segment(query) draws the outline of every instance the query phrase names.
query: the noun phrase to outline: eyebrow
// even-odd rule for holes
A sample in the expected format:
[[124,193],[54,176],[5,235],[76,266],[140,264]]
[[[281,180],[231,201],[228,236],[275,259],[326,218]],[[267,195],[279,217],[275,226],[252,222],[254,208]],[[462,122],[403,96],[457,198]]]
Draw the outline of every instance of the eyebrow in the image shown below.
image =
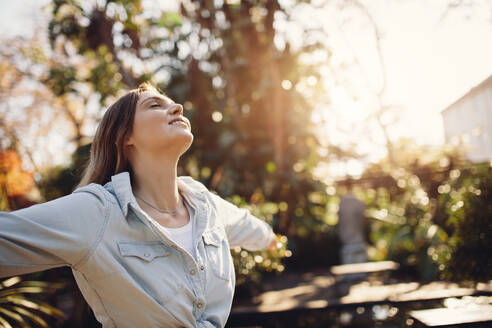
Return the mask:
[[152,96],[146,99],[142,102],[139,104],[141,105],[145,104],[147,101],[152,100],[158,100],[168,102],[168,98],[170,100],[169,98],[160,97],[156,96]]

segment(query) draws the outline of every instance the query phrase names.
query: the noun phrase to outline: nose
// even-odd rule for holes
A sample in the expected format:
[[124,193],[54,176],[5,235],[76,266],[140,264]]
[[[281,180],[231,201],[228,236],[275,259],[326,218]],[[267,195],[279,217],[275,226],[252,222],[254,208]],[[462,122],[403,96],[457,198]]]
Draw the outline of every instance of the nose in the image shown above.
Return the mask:
[[170,112],[172,116],[173,115],[183,115],[183,106],[180,104],[175,104],[175,105]]

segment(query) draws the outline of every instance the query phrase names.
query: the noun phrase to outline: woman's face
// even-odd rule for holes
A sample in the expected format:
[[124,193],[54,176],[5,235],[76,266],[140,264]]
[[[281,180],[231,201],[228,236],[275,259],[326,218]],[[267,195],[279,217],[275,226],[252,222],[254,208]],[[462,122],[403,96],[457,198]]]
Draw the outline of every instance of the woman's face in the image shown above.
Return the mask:
[[191,125],[188,119],[183,116],[183,107],[167,97],[158,93],[150,91],[146,91],[141,94],[137,103],[134,120],[133,131],[126,144],[131,145],[139,151],[145,151],[149,152],[156,151],[163,151],[181,154],[187,150],[193,141],[193,136],[191,132]]

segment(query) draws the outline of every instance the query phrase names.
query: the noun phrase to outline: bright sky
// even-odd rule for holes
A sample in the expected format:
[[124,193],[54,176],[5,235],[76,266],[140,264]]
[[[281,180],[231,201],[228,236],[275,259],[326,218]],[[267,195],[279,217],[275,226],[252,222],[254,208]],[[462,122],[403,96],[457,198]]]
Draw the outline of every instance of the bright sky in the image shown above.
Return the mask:
[[[387,73],[387,87],[383,103],[401,106],[403,113],[398,124],[390,132],[392,137],[409,136],[421,144],[443,144],[444,135],[440,111],[490,75],[492,71],[492,17],[492,6],[485,0],[474,0],[475,6],[465,6],[449,11],[444,19],[439,21],[451,0],[402,0],[398,1],[376,0],[361,0],[368,8],[383,35],[381,45]],[[329,8],[325,10],[318,10],[316,16],[324,22],[333,56],[331,64],[346,62],[349,66],[353,64],[354,52],[360,62],[363,70],[368,77],[370,89],[377,89],[380,82],[380,71],[371,27],[359,10],[347,10],[344,14]],[[374,105],[374,101],[365,83],[357,69],[352,68],[347,76],[350,94],[360,96],[356,103],[347,94],[346,88],[331,86],[331,105],[319,105],[318,117],[325,116],[327,136],[332,142],[342,145],[350,139],[344,134],[337,134],[330,121],[334,112],[345,121],[342,125],[351,130],[351,123],[360,124]],[[24,0],[20,1],[3,1],[0,7],[0,35],[30,34],[36,26],[36,21],[44,17],[38,8],[50,0]],[[366,152],[371,152],[373,161],[384,155],[384,147],[374,148],[369,143],[359,139],[359,148]],[[333,77],[329,70],[321,68],[328,86],[333,82]],[[315,19],[312,12],[306,11],[306,20]],[[350,16],[354,20],[343,24],[341,22]],[[298,16],[304,13],[299,9]]]
[[[380,0],[360,1],[366,5],[382,35],[381,43],[382,53],[387,75],[386,91],[383,100],[384,104],[402,106],[401,118],[389,131],[393,141],[402,136],[414,138],[418,144],[437,145],[444,143],[444,130],[440,111],[492,74],[492,43],[486,41],[492,40],[492,4],[485,1],[476,0],[474,5],[452,10],[442,17],[450,0],[435,0],[431,1],[415,0],[390,1]],[[372,140],[361,138],[361,132],[351,134],[350,131],[362,131],[367,124],[364,119],[375,107],[374,95],[366,90],[378,90],[381,82],[381,72],[372,27],[360,10],[352,9],[342,14],[338,11],[329,9],[318,14],[307,11],[305,17],[312,21],[320,17],[325,23],[325,30],[330,36],[329,46],[333,52],[332,64],[345,62],[351,67],[355,55],[369,81],[369,89],[358,69],[350,69],[346,75],[349,81],[339,85],[333,84],[333,70],[323,70],[331,90],[331,105],[320,107],[318,118],[323,117],[327,123],[326,135],[334,144],[345,145],[353,142],[361,152],[370,154],[368,160],[375,161],[386,154],[382,134]],[[328,175],[360,174],[362,170],[360,163],[332,163]],[[345,126],[345,132],[336,133],[335,124]],[[343,124],[334,122],[338,116],[343,118]],[[351,99],[353,94],[360,96],[356,102]],[[353,20],[342,24],[347,17]],[[379,143],[379,147],[374,147],[374,142]]]
[[[444,138],[440,113],[445,107],[492,74],[492,43],[485,40],[492,40],[492,6],[484,1],[476,1],[476,7],[471,9],[464,8],[451,11],[443,20],[439,22],[449,0],[417,1],[397,1],[372,0],[363,2],[368,4],[368,8],[383,34],[382,50],[387,72],[387,94],[386,103],[403,105],[405,109],[405,124],[393,133],[414,137],[420,143],[441,144]],[[351,44],[368,75],[372,78],[373,85],[379,83],[380,70],[374,48],[370,25],[348,28],[353,24],[347,23],[346,38]],[[366,23],[361,20],[360,25]]]

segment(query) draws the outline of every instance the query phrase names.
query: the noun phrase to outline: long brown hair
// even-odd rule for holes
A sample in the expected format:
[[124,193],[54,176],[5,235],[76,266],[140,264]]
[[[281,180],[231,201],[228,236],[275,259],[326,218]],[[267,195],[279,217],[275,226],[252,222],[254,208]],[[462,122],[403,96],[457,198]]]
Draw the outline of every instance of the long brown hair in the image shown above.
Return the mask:
[[111,176],[127,170],[133,178],[133,172],[128,159],[124,144],[127,137],[131,134],[133,126],[137,103],[141,94],[146,91],[151,91],[164,94],[161,90],[146,82],[140,84],[137,88],[129,91],[109,107],[105,113],[97,129],[90,151],[90,159],[84,170],[81,181],[76,187],[77,188],[93,183],[97,183],[103,185],[111,179]]

